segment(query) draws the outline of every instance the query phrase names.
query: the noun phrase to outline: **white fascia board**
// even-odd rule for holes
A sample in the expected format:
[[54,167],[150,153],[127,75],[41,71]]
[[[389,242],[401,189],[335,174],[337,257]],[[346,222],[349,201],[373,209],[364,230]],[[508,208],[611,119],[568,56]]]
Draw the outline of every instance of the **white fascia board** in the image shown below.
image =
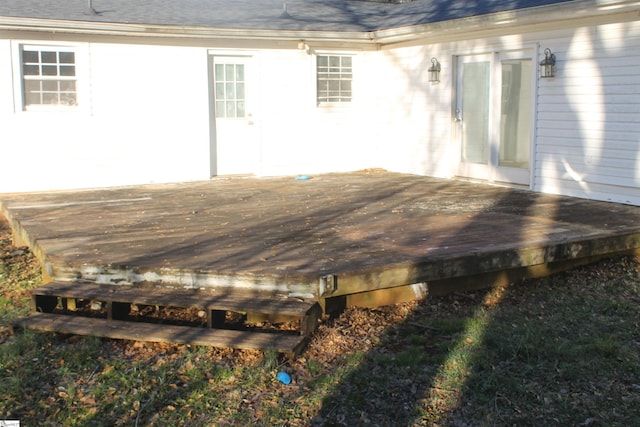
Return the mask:
[[177,38],[200,38],[246,40],[294,40],[361,43],[371,44],[371,33],[367,32],[313,31],[297,30],[272,30],[221,28],[197,26],[184,26],[98,22],[57,20],[33,18],[17,18],[0,16],[0,30],[28,31],[56,33],[125,36]]

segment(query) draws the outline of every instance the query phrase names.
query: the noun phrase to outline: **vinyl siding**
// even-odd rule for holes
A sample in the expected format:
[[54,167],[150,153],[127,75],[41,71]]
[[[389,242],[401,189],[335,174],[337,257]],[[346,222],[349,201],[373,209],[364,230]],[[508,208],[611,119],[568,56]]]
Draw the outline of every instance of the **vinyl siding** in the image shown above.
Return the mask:
[[[99,187],[203,179],[209,178],[208,150],[207,51],[192,48],[91,42],[71,44],[81,47],[86,54],[76,58],[81,95],[79,111],[23,111],[12,100],[2,99],[0,120],[3,124],[2,149],[4,158],[11,158],[0,170],[0,192]],[[17,98],[20,94],[19,66],[15,66],[19,41],[11,43],[14,53],[8,57],[16,77],[0,76],[0,86],[18,84]],[[57,42],[43,41],[46,45]],[[7,61],[6,53],[2,60]]]
[[534,189],[539,191],[640,205],[640,124],[637,119],[640,105],[640,23],[630,22],[572,29],[559,37],[540,42],[545,46],[553,46],[558,60],[556,77],[552,79],[539,79],[537,104],[538,108],[535,179]]
[[[389,107],[389,116],[382,118],[387,125],[385,155],[381,161],[385,168],[396,171],[442,177],[454,177],[458,151],[452,118],[455,88],[453,61],[457,55],[500,52],[534,47],[538,52],[535,62],[541,62],[545,48],[549,47],[557,57],[556,77],[549,79],[536,78],[534,137],[531,163],[532,171],[531,188],[536,191],[640,205],[640,86],[640,22],[621,23],[557,29],[543,32],[529,31],[517,34],[430,44],[426,41],[382,49],[388,61],[385,78],[389,88],[385,93]],[[429,61],[433,55],[442,63],[441,84],[431,86],[426,80]]]
[[[381,166],[392,171],[441,177],[449,177],[451,172],[451,66],[450,54],[440,46],[418,46],[386,48],[380,52],[385,60],[380,88],[384,96],[380,106],[385,106],[379,121],[384,122]],[[433,84],[428,81],[427,71],[431,64],[431,57],[436,57],[441,64],[442,70],[440,83]]]

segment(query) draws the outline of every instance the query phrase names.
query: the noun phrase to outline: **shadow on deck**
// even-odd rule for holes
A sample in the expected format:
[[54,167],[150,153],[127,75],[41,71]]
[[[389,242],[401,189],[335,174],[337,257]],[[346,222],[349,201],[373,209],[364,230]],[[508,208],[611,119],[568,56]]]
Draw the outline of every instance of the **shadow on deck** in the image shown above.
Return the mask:
[[[242,313],[259,320],[279,318],[278,300],[308,304],[285,320],[297,319],[301,337],[278,350],[297,352],[315,327],[320,306],[328,313],[350,305],[373,307],[466,289],[479,288],[548,274],[614,254],[636,251],[640,248],[640,207],[540,194],[523,190],[375,171],[353,173],[321,175],[305,181],[288,178],[233,178],[202,182],[77,191],[0,195],[0,208],[12,226],[16,242],[27,244],[41,261],[46,282],[56,282],[34,292],[34,312],[73,311],[83,292],[91,292],[108,307],[104,320],[112,323],[73,327],[60,320],[71,333],[91,333],[130,339],[126,325],[120,333],[112,325],[127,318],[138,302],[153,305],[152,298],[173,298],[157,287],[174,289],[176,300],[184,301],[183,307],[204,307],[209,339],[224,344],[231,340],[259,343],[235,332],[212,331],[228,310]],[[201,304],[189,293],[230,296],[224,301],[255,299],[252,311],[241,305]],[[43,330],[59,330],[46,313],[33,321]],[[168,328],[136,333],[148,336],[166,336]],[[173,336],[187,334],[178,328]]]

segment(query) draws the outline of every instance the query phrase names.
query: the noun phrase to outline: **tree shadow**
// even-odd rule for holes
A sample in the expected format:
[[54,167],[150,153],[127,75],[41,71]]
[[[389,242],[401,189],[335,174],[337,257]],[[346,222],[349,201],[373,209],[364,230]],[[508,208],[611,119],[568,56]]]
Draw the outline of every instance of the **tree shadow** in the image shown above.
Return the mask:
[[635,408],[638,398],[633,391],[640,374],[640,362],[633,342],[640,336],[635,328],[635,317],[640,310],[637,305],[639,264],[636,258],[624,257],[600,262],[597,266],[583,267],[547,278],[529,280],[516,284],[428,299],[416,305],[404,321],[387,328],[377,344],[348,364],[348,371],[325,400],[320,414],[315,420],[317,425],[474,426],[499,425],[633,425],[639,421]]

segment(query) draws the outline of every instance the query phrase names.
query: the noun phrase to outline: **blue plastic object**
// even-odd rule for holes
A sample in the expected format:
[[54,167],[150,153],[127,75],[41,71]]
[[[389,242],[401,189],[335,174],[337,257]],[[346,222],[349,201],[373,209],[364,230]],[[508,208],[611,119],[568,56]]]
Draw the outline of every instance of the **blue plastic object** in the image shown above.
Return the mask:
[[279,372],[278,371],[277,378],[280,383],[287,385],[291,383],[291,378],[289,374],[283,371]]
[[296,177],[296,180],[308,180],[309,178],[309,176],[307,175],[300,175]]

